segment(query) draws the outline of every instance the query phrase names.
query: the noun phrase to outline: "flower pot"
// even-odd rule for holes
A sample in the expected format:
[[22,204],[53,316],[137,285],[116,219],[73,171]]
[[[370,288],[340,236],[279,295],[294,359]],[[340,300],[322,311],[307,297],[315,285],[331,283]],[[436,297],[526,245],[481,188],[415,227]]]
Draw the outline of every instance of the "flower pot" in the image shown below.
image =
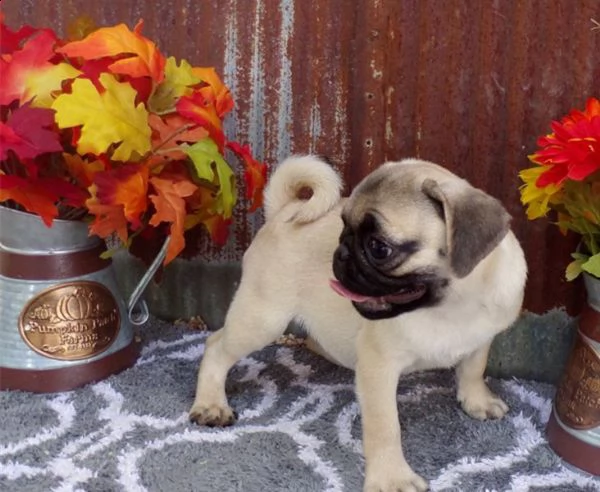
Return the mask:
[[564,374],[559,384],[551,416],[547,428],[547,435],[550,446],[567,462],[595,475],[600,475],[600,279],[584,273],[585,284],[587,292],[587,302],[578,322],[578,331],[572,351],[566,365]]
[[[84,222],[55,220],[50,228],[46,227],[38,216],[0,207],[0,389],[15,389],[36,392],[52,392],[69,390],[106,377],[133,365],[138,355],[138,345],[134,337],[133,324],[140,324],[148,318],[146,306],[142,304],[142,314],[136,318],[132,314],[137,298],[127,304],[119,293],[111,261],[100,256],[106,247],[98,238],[88,236],[88,226]],[[140,289],[135,289],[138,297]]]

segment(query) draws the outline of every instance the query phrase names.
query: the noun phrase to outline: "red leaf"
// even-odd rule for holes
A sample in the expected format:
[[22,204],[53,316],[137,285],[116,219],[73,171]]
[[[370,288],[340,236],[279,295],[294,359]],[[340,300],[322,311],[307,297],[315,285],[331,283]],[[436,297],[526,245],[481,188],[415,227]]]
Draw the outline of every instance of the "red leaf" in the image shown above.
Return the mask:
[[51,226],[53,219],[57,217],[58,213],[55,203],[60,199],[59,195],[51,188],[41,180],[25,179],[18,176],[9,176],[0,174],[0,203],[8,200],[12,200],[19,204],[29,212],[39,215],[47,226]]
[[0,161],[7,159],[8,155],[8,151],[12,149],[21,147],[26,145],[25,141],[8,125],[0,121]]
[[0,11],[0,54],[10,54],[20,49],[23,41],[28,38],[38,30],[29,25],[22,26],[18,31],[13,31],[5,25],[3,15]]
[[151,95],[154,88],[154,83],[151,78],[145,77],[135,77],[129,78],[125,77],[124,80],[127,80],[137,93],[135,104],[143,103],[146,104]]
[[86,199],[89,198],[89,193],[85,190],[83,190],[79,187],[63,179],[55,177],[43,177],[38,180],[41,186],[51,190],[54,195],[58,196],[58,198],[63,204],[74,207],[80,207],[84,206]]
[[0,104],[7,105],[16,99],[20,99],[25,89],[25,85],[27,78],[31,75],[55,66],[48,61],[54,56],[54,46],[57,40],[56,36],[51,30],[44,30],[37,33],[27,40],[22,50],[15,51],[10,62],[3,61],[0,67],[2,71],[2,84],[0,84]]
[[176,110],[180,115],[193,121],[205,128],[222,153],[225,141],[225,137],[222,128],[222,123],[215,106],[214,96],[210,87],[205,87],[195,92],[192,96],[184,96],[176,103]]
[[246,199],[250,200],[250,205],[249,210],[251,213],[263,205],[263,191],[265,186],[267,169],[265,164],[256,160],[252,156],[249,145],[242,146],[236,142],[228,142],[227,147],[229,148],[245,161],[245,170],[244,177],[246,185]]
[[83,75],[82,78],[86,78],[92,81],[98,92],[104,92],[104,88],[99,79],[101,74],[109,71],[109,66],[114,62],[114,58],[103,58],[96,60],[85,60],[83,64],[79,68]]
[[51,109],[35,108],[25,105],[12,112],[6,124],[0,122],[0,160],[5,160],[10,149],[21,159],[30,159],[44,153],[61,151],[62,147],[57,133],[47,128],[54,125],[54,113]]
[[215,215],[204,220],[203,223],[209,232],[212,240],[217,246],[223,246],[226,244],[229,233],[229,227],[232,222],[232,218],[226,219],[219,215]]

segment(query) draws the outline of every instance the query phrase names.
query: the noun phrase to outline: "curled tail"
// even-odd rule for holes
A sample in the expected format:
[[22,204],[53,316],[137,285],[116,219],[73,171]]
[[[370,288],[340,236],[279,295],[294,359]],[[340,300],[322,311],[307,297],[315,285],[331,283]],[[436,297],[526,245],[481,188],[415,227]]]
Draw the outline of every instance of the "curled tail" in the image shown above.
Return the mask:
[[342,184],[340,176],[333,168],[319,157],[312,155],[291,156],[280,164],[272,175],[265,190],[264,203],[264,209],[266,221],[270,220],[283,209],[286,209],[285,220],[297,223],[307,223],[318,219],[334,207],[339,201]]

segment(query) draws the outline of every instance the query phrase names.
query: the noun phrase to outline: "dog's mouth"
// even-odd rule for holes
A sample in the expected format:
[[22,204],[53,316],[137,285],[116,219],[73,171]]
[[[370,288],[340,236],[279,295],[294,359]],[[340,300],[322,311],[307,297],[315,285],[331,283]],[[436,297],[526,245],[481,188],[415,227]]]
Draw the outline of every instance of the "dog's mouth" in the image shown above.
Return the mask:
[[338,294],[350,300],[361,308],[370,312],[374,312],[389,311],[393,305],[401,305],[410,303],[422,298],[427,292],[427,286],[423,283],[415,283],[405,287],[395,293],[378,297],[368,296],[356,293],[349,290],[345,287],[337,280],[331,278],[330,283],[331,288]]

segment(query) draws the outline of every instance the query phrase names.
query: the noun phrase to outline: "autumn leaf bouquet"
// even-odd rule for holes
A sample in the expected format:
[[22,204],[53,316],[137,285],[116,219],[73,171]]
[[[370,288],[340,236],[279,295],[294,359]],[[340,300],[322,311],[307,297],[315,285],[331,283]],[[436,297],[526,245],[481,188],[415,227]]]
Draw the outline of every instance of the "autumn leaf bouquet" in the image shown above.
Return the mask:
[[564,232],[571,231],[581,237],[581,244],[577,251],[572,254],[573,260],[566,269],[566,280],[573,280],[582,272],[586,272],[600,279],[600,100],[590,97],[583,111],[573,110],[559,121],[551,122],[552,132],[538,139],[538,150],[529,157],[534,166],[520,172],[520,177],[524,183],[521,189],[521,201],[527,208],[527,217],[532,220],[545,216],[550,210],[554,213],[558,227]]
[[193,67],[186,61],[164,56],[153,42],[142,35],[142,20],[131,30],[124,24],[91,30],[79,39],[61,39],[50,29],[35,29],[27,25],[15,31],[8,28],[0,16],[0,205],[36,214],[50,227],[56,218],[89,221],[89,233],[105,239],[117,236],[124,246],[170,238],[165,265],[182,252],[185,245],[186,231],[203,227],[217,244],[225,241],[237,195],[234,175],[225,154],[237,155],[245,165],[245,196],[250,212],[261,206],[266,170],[263,164],[254,159],[249,148],[227,139],[223,131],[223,118],[234,106],[232,96],[213,68]]

